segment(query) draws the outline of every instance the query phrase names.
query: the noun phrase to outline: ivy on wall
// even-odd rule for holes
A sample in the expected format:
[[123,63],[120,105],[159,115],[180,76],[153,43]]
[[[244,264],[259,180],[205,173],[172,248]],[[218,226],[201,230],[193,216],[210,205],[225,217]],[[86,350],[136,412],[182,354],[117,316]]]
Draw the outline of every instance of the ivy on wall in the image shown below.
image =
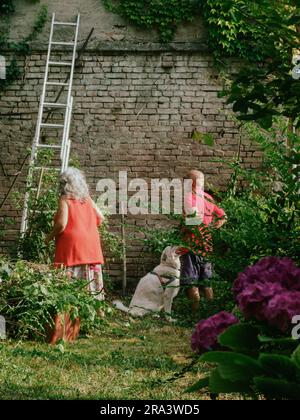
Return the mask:
[[0,19],[1,23],[0,36],[0,54],[8,51],[13,54],[10,62],[7,66],[6,73],[6,78],[0,80],[0,94],[8,87],[22,76],[23,72],[22,68],[18,65],[17,60],[20,56],[24,56],[30,53],[30,43],[35,40],[42,30],[47,20],[48,11],[46,6],[41,6],[34,23],[31,31],[25,38],[18,42],[11,42],[9,39],[11,23],[11,18],[15,11],[14,0],[2,0],[0,7]]
[[293,40],[295,33],[291,26],[297,21],[297,9],[300,3],[298,0],[198,0],[201,12],[208,30],[208,42],[213,52],[219,56],[233,56],[240,57],[249,61],[263,61],[267,58],[272,56],[276,51],[281,53],[290,47],[290,45]]
[[122,16],[137,26],[149,29],[153,28],[158,31],[160,42],[170,42],[174,38],[177,28],[180,24],[192,21],[197,11],[197,5],[198,1],[192,0],[141,0],[137,1],[131,0],[102,0],[107,9]]
[[[224,93],[241,121],[253,120],[258,121],[265,129],[271,126],[276,115],[282,115],[294,122],[300,114],[300,104],[299,99],[300,83],[292,79],[290,72],[293,47],[300,49],[300,0],[101,0],[108,10],[118,14],[139,27],[158,30],[160,42],[171,42],[179,25],[192,20],[197,15],[201,15],[207,30],[207,42],[213,55],[223,63],[227,57],[243,58],[245,65],[229,88]],[[0,82],[0,92],[23,73],[16,63],[17,56],[29,53],[29,45],[38,35],[46,22],[47,12],[46,7],[41,8],[30,35],[18,43],[11,43],[8,39],[11,16],[14,12],[14,0],[1,0],[0,11],[0,18],[3,22],[0,31],[0,55],[2,49],[9,49],[15,53],[7,71],[7,79]]]
[[102,0],[108,9],[120,15],[135,25],[150,29],[157,29],[161,42],[170,42],[173,38],[179,24],[192,20],[199,13],[207,29],[207,43],[217,63],[226,64],[226,58],[235,57],[243,59],[245,66],[238,72],[237,76],[224,91],[223,95],[228,97],[228,103],[233,105],[233,109],[241,121],[255,120],[263,127],[267,129],[271,127],[276,116],[280,115],[288,118],[293,123],[298,120],[297,126],[300,127],[300,103],[299,99],[300,89],[300,83],[291,77],[291,65],[293,49],[300,49],[300,0],[147,0]]
[[3,0],[1,4],[0,5],[0,23],[1,21],[0,30],[0,50],[5,47],[6,44],[8,39],[9,32],[9,28],[10,16],[14,13],[15,9],[14,4],[12,0]]
[[2,0],[0,6],[0,16],[6,15],[13,12],[15,8],[12,0]]
[[290,126],[294,124],[300,127],[300,104],[299,99],[300,83],[291,77],[293,49],[300,49],[300,0],[204,0],[202,7],[204,18],[208,27],[208,42],[216,57],[222,61],[227,55],[242,58],[244,65],[239,71],[230,86],[222,94],[227,97],[227,103],[233,105],[233,111],[237,113],[238,119],[243,122],[250,121],[257,121],[264,129],[269,129],[278,115],[290,119]]

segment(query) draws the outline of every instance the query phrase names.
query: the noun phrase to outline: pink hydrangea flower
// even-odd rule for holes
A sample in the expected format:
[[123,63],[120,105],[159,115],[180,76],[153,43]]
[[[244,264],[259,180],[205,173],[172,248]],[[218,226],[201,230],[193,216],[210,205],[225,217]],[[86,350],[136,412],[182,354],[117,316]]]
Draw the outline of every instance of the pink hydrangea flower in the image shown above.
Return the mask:
[[219,335],[223,333],[229,326],[239,323],[239,320],[235,316],[230,313],[223,311],[211,317],[206,320],[200,321],[196,326],[196,328],[192,336],[191,343],[192,349],[196,352],[200,354],[216,348],[218,345],[218,339]]
[[234,283],[233,287],[233,291],[240,309],[243,314],[247,319],[252,318],[260,321],[264,321],[284,332],[291,326],[291,322],[294,315],[300,315],[300,270],[291,259],[287,258],[271,257],[265,257],[253,266],[249,267],[242,273],[238,277]]

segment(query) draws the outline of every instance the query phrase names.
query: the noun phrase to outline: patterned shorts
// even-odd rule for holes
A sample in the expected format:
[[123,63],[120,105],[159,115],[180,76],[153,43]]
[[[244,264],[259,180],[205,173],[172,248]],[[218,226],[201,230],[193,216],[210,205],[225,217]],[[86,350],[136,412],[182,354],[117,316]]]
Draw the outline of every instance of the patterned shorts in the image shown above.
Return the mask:
[[182,286],[198,287],[201,289],[211,287],[211,280],[213,276],[213,271],[212,264],[205,259],[201,256],[191,253],[187,253],[181,257],[181,273],[180,280]]
[[82,265],[67,267],[67,274],[71,279],[86,280],[88,284],[88,291],[95,296],[95,299],[102,301],[105,299],[103,279],[102,268],[100,264],[96,264],[92,265],[84,264],[86,265]]

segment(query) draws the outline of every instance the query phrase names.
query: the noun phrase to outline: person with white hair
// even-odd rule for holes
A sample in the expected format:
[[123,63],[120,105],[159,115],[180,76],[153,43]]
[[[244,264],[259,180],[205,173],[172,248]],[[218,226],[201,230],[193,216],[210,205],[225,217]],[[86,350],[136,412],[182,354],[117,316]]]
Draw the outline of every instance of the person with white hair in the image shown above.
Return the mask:
[[54,220],[53,228],[46,238],[46,245],[55,238],[55,254],[54,263],[56,267],[65,268],[70,278],[83,279],[87,280],[90,292],[94,294],[97,299],[104,300],[102,272],[102,265],[104,261],[98,228],[104,219],[103,214],[91,198],[84,174],[78,169],[70,167],[60,175],[59,190],[59,199],[58,208]]

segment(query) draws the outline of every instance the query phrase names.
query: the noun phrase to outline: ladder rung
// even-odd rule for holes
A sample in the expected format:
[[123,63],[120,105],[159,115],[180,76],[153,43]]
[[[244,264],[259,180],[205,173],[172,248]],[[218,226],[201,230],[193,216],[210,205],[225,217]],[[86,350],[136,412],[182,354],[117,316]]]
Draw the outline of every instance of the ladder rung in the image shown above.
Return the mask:
[[58,45],[69,46],[73,46],[76,44],[73,42],[60,42],[54,41],[50,43],[52,44],[50,45]]
[[56,145],[42,144],[38,144],[37,147],[46,148],[60,149],[61,147],[60,145]]
[[69,85],[68,83],[58,82],[46,82],[47,85],[52,86],[69,86]]
[[67,106],[67,104],[59,103],[52,103],[44,102],[43,106],[48,107],[66,108]]
[[71,26],[77,26],[77,23],[69,22],[62,22],[54,21],[53,24],[56,25]]
[[45,123],[41,123],[41,127],[56,128],[64,128],[64,125],[63,124],[59,124]]
[[72,66],[72,63],[70,62],[61,62],[49,61],[49,65],[64,66]]

